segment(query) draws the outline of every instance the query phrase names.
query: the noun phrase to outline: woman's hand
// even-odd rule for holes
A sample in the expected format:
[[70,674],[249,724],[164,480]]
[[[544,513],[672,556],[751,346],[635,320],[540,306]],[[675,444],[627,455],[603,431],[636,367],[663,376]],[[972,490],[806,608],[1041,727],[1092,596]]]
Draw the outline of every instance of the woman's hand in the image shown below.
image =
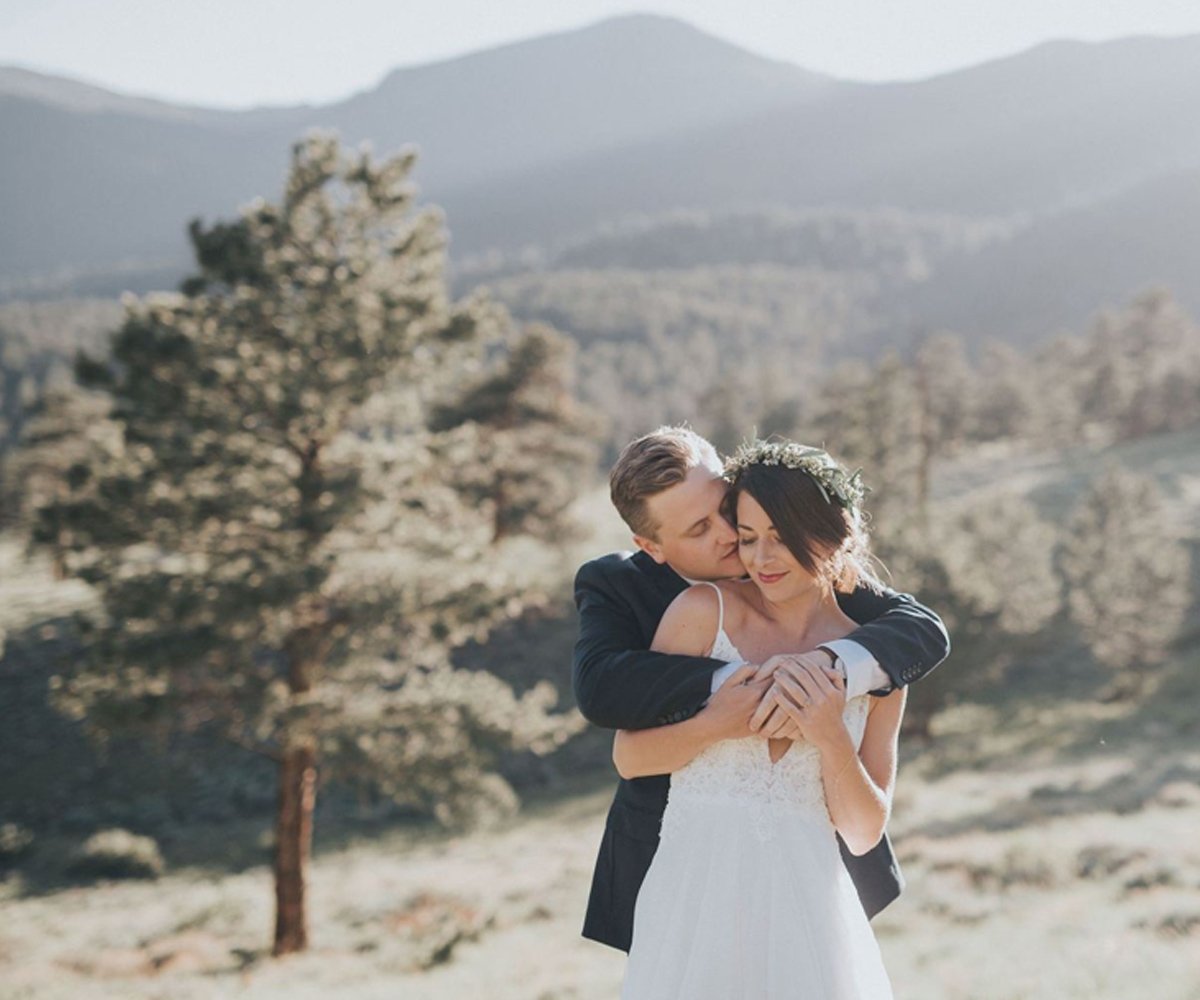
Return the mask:
[[773,684],[765,697],[773,699],[798,727],[802,738],[817,747],[840,745],[848,735],[843,717],[846,701],[844,682],[839,671],[830,666],[791,662],[782,665],[775,671]]

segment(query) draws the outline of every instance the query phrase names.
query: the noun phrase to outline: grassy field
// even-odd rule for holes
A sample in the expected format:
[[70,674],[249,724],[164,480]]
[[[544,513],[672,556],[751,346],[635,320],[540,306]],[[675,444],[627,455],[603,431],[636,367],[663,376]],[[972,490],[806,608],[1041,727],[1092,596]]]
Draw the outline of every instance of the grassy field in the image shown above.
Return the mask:
[[[1153,697],[1137,708],[1091,705],[1081,676],[1057,698],[991,707],[962,706],[939,716],[930,746],[910,749],[902,764],[892,831],[909,883],[904,895],[874,922],[898,996],[912,998],[1131,998],[1200,999],[1200,731],[1193,712],[1179,709],[1200,661],[1182,659]],[[504,829],[448,839],[423,829],[362,832],[318,831],[312,879],[313,949],[283,962],[268,958],[272,900],[269,868],[260,861],[230,874],[228,859],[260,856],[265,827],[194,830],[193,859],[156,882],[114,883],[24,895],[19,877],[5,882],[0,940],[0,995],[6,998],[404,997],[409,998],[599,998],[617,995],[624,956],[577,936],[609,791],[605,786],[564,800],[531,804]]]
[[[910,1000],[1017,1000],[1021,998],[1200,1000],[1200,676],[1200,645],[1182,644],[1141,701],[1105,703],[1094,697],[1104,678],[1065,635],[1061,651],[1024,657],[992,687],[936,716],[928,743],[905,744],[891,829],[908,888],[874,923],[898,996]],[[527,802],[520,816],[498,829],[449,838],[428,827],[385,828],[318,826],[311,882],[312,949],[280,962],[269,958],[273,898],[265,822],[186,830],[186,838],[163,844],[170,870],[160,880],[73,886],[56,873],[68,841],[40,840],[33,860],[0,882],[0,1000],[70,998],[354,997],[417,1000],[587,1000],[617,996],[625,956],[579,937],[589,879],[614,779],[563,797]],[[1200,434],[1192,431],[1112,455],[1162,477],[1178,516],[1194,531],[1200,509]],[[48,608],[87,602],[86,589],[48,581],[44,565],[24,566],[9,541],[0,546],[0,627],[26,625]],[[1086,457],[1007,459],[1005,481],[1053,512],[1063,509],[1095,461]],[[939,488],[944,501],[967,500],[990,488],[995,455],[949,469]],[[589,503],[607,547],[621,543],[619,529],[596,496]],[[951,661],[944,670],[969,671],[973,664]]]

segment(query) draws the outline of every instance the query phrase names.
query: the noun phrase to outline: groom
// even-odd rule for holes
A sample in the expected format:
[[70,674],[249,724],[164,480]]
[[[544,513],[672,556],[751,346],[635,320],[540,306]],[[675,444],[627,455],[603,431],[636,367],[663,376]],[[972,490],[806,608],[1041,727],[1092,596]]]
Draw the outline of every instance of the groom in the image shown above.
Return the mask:
[[[575,599],[581,618],[573,663],[573,689],[582,714],[595,725],[610,729],[642,729],[678,722],[692,716],[739,666],[717,660],[648,651],[659,622],[671,601],[693,581],[742,577],[736,533],[719,511],[726,489],[719,457],[710,443],[685,427],[663,427],[626,445],[610,475],[611,500],[633,533],[638,553],[609,555],[586,563],[575,577]],[[793,661],[835,667],[844,674],[847,698],[866,693],[881,694],[920,679],[947,656],[950,642],[939,618],[908,595],[887,591],[881,596],[861,587],[851,595],[838,595],[839,606],[861,626],[849,636],[798,656],[774,657],[757,668],[761,678]],[[669,785],[669,774],[621,780],[610,808],[593,878],[582,936],[629,951],[636,895],[655,853]],[[843,857],[869,918],[899,896],[903,883],[887,834],[868,854],[853,856],[838,837]],[[767,692],[747,718],[747,736],[794,738],[799,732]]]

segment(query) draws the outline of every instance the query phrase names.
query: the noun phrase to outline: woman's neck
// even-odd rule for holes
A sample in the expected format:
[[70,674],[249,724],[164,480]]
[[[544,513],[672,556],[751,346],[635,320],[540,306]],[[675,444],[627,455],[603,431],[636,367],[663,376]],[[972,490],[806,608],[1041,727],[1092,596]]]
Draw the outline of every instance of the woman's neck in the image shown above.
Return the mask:
[[834,624],[842,615],[832,587],[827,585],[815,587],[784,602],[772,602],[759,590],[759,609],[761,614],[777,626],[798,637],[804,637],[815,631],[822,631],[824,626]]

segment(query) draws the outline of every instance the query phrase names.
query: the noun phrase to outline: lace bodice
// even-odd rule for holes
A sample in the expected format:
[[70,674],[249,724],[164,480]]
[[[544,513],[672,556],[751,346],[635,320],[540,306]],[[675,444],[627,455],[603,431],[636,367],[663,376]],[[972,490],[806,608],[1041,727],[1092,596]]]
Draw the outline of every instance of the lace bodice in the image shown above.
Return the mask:
[[[754,815],[765,819],[765,811],[806,812],[829,820],[821,777],[820,754],[816,747],[799,740],[774,764],[770,758],[770,746],[765,738],[749,737],[722,741],[709,747],[671,776],[667,810],[663,822],[663,832],[684,815],[686,804],[736,803],[750,809]],[[843,716],[855,748],[859,747],[864,733],[869,707],[869,694],[847,700]],[[729,662],[745,661],[723,628],[723,600],[717,587],[720,603],[720,615],[716,637],[709,656]],[[766,832],[770,829],[763,823],[762,830]]]

